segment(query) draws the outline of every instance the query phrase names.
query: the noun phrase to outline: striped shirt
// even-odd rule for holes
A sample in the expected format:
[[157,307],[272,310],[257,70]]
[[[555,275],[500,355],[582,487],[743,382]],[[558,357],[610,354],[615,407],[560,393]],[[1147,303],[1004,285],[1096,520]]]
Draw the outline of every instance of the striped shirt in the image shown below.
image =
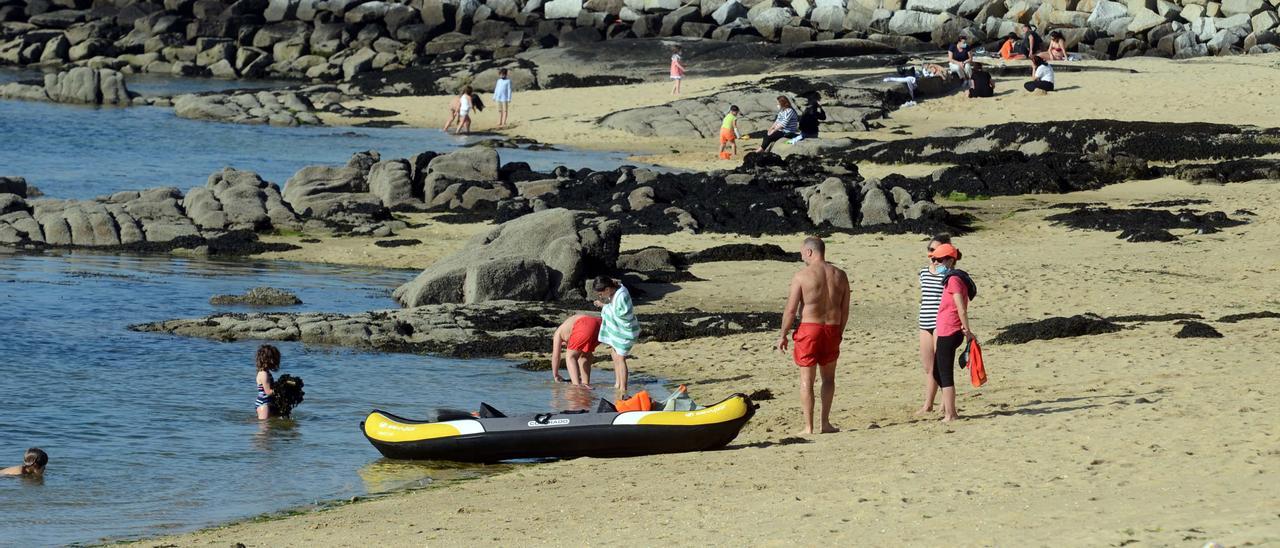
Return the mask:
[[799,122],[797,112],[792,108],[784,108],[778,112],[774,123],[779,126],[784,133],[798,133],[799,129]]
[[602,309],[601,314],[602,322],[598,338],[600,342],[609,346],[625,357],[629,355],[629,351],[640,335],[640,325],[635,315],[632,301],[628,291],[625,287],[620,285],[609,302]]
[[919,330],[931,330],[935,328],[937,313],[940,304],[943,291],[943,275],[933,273],[928,267],[920,269],[919,276],[921,294],[918,321]]

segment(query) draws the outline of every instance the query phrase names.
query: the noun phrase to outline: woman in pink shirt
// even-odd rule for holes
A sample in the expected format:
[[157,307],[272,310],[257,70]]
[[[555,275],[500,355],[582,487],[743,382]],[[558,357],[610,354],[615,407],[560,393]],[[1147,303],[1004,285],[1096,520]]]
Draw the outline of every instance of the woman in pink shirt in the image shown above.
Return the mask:
[[685,71],[685,69],[682,63],[681,48],[677,46],[672,49],[670,72],[670,77],[674,82],[672,92],[673,95],[679,95],[682,81]]
[[955,400],[955,385],[953,375],[956,353],[967,340],[974,338],[968,318],[967,311],[970,299],[976,296],[976,287],[966,272],[954,268],[961,255],[952,244],[942,244],[935,247],[929,255],[936,273],[943,275],[943,292],[938,309],[934,333],[935,359],[932,375],[942,393],[944,416],[941,421],[949,422],[958,418]]

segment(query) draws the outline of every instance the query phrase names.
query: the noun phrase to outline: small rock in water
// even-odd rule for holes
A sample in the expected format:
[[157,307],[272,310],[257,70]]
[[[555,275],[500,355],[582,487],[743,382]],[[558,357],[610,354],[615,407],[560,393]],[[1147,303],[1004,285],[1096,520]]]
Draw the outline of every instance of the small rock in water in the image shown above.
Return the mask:
[[214,305],[239,305],[262,306],[287,306],[303,304],[301,300],[295,295],[289,291],[268,287],[258,287],[248,290],[244,295],[216,295],[210,298],[210,303]]
[[1200,322],[1190,321],[1179,322],[1184,326],[1175,336],[1175,338],[1223,338],[1224,336],[1212,326]]

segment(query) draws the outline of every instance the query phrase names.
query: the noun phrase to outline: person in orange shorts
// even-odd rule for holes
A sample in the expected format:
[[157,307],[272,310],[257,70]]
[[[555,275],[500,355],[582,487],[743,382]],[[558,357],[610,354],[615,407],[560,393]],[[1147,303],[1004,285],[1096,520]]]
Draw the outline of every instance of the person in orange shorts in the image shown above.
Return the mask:
[[[732,105],[723,121],[720,133],[720,140],[719,157],[726,160],[738,154],[737,141],[738,134],[737,121],[740,111],[738,106]],[[726,146],[732,144],[732,155],[726,151]]]
[[569,373],[571,385],[590,386],[590,370],[594,350],[600,343],[598,336],[602,321],[600,317],[587,314],[576,314],[564,321],[555,331],[553,335],[552,368],[553,379],[557,382],[566,382],[559,374],[561,352],[563,347],[565,356],[565,366]]
[[801,434],[813,434],[813,417],[815,369],[820,372],[822,379],[821,395],[822,401],[821,433],[831,433],[839,431],[830,421],[830,413],[833,402],[835,385],[835,370],[840,351],[842,335],[848,320],[850,300],[850,288],[846,272],[825,261],[825,244],[819,237],[808,237],[802,244],[801,257],[806,266],[794,275],[791,281],[787,303],[783,313],[781,334],[776,346],[781,351],[787,351],[788,337],[799,311],[800,322],[793,335],[795,364],[800,367],[801,400],[804,424]]

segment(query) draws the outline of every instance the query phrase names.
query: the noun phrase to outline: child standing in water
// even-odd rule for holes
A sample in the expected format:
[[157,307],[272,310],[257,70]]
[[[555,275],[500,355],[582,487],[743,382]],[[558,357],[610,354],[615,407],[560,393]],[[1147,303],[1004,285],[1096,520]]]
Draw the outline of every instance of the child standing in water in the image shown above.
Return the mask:
[[256,369],[257,397],[255,401],[255,408],[258,420],[267,420],[270,416],[270,408],[275,392],[273,388],[274,381],[271,371],[275,371],[279,368],[281,357],[279,350],[271,345],[264,344],[259,347],[256,354]]
[[[720,140],[719,157],[726,160],[738,154],[737,142],[738,130],[736,123],[740,111],[738,106],[732,105],[723,121],[720,133]],[[726,152],[726,145],[732,144],[732,155]]]
[[685,72],[685,68],[682,63],[681,48],[675,45],[672,50],[670,70],[670,77],[674,82],[672,90],[672,95],[680,95],[681,83]]
[[48,460],[48,456],[42,449],[33,447],[26,451],[22,465],[9,467],[0,469],[0,475],[9,476],[16,476],[39,477],[43,476]]
[[463,88],[461,94],[458,99],[459,106],[458,111],[459,124],[455,134],[463,134],[469,132],[471,123],[470,114],[472,108],[473,98],[472,94],[473,90],[469,85]]
[[511,81],[508,76],[508,69],[503,68],[499,70],[499,77],[495,85],[493,97],[498,106],[499,114],[498,128],[505,128],[508,123],[508,110],[512,92]]

